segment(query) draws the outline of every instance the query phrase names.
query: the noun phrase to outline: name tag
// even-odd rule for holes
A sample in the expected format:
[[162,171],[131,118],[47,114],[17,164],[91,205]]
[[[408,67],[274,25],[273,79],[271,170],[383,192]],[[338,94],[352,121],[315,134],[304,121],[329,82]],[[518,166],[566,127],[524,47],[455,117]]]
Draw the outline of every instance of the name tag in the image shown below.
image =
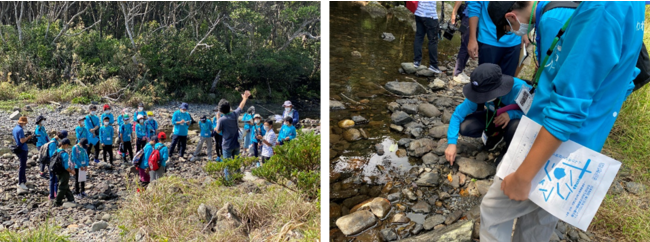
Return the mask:
[[527,114],[532,104],[532,102],[534,98],[534,94],[531,94],[529,88],[525,85],[522,84],[522,87],[519,92],[515,101],[520,108],[523,112],[525,114]]
[[488,136],[486,134],[484,130],[482,133],[482,134],[481,138],[484,145],[487,145]]

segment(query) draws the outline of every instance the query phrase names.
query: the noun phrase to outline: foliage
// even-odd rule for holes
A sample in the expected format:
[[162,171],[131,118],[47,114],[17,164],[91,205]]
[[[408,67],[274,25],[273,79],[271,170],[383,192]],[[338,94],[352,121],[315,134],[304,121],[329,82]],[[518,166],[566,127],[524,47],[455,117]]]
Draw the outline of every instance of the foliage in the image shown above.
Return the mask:
[[45,223],[40,226],[36,226],[36,229],[24,230],[20,231],[4,230],[0,232],[0,242],[40,242],[64,242],[69,241],[68,236],[64,236],[59,234],[60,227],[53,225],[49,223]]
[[[217,177],[217,181],[221,184],[227,186],[231,186],[235,185],[237,181],[241,181],[243,175],[239,171],[241,167],[246,167],[251,165],[256,161],[256,157],[251,157],[235,156],[234,159],[227,158],[220,162],[208,162],[204,168],[206,172]],[[226,179],[224,170],[227,168],[229,172],[229,177],[230,178]]]
[[[225,95],[246,89],[258,91],[254,97],[261,99],[284,100],[290,98],[319,99],[320,81],[320,11],[318,2],[80,2],[73,3],[56,2],[0,2],[0,9],[11,9],[8,14],[0,15],[0,80],[46,89],[79,82],[95,87],[113,77],[120,81],[119,88],[130,84],[129,92],[144,94],[136,98],[149,103],[163,102],[171,98],[192,102],[211,102]],[[30,9],[44,10],[24,15],[19,28],[14,11],[26,11]],[[208,94],[218,72],[220,77],[214,96]],[[135,16],[126,21],[122,6]],[[54,14],[64,6],[62,14]],[[67,19],[79,13],[76,19]]]
[[300,191],[312,199],[317,198],[320,191],[320,136],[312,132],[303,132],[299,129],[297,138],[281,146],[274,147],[275,154],[265,163],[260,168],[252,169],[252,174],[266,179],[271,182],[290,187],[288,183],[290,182]]

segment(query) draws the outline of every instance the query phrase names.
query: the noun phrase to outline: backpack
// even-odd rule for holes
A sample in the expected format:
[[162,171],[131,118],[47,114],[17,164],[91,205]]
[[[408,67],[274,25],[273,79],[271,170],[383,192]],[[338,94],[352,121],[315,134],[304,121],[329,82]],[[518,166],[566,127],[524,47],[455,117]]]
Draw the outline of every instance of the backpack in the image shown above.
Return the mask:
[[136,153],[132,161],[132,164],[137,167],[139,166],[142,161],[142,160],[144,156],[144,149],[142,149]]
[[406,1],[406,8],[412,12],[414,14],[416,12],[418,5],[418,1]]
[[148,161],[150,170],[155,171],[157,171],[160,167],[160,163],[162,159],[159,151],[162,147],[162,146],[158,149],[154,149],[151,154]]
[[48,164],[50,163],[49,150],[49,145],[55,141],[55,139],[53,139],[51,140],[42,146],[40,147],[39,154],[39,160],[38,158],[39,164]]
[[650,83],[650,58],[647,51],[645,44],[643,44],[641,50],[637,63],[636,67],[640,69],[641,71],[634,80],[635,87],[634,87],[633,91],[635,91],[639,89],[646,84]]
[[52,156],[49,163],[49,167],[50,171],[52,171],[56,173],[60,172],[65,171],[63,164],[63,161],[60,154],[66,152],[64,151],[61,152],[56,152],[53,157]]

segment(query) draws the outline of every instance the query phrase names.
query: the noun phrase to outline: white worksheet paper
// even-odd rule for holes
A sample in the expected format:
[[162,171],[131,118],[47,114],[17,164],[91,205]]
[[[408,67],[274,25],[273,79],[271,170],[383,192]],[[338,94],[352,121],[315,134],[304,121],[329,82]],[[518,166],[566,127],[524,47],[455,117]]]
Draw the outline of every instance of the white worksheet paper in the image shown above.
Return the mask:
[[79,182],[85,182],[87,177],[87,171],[79,170],[78,179]]
[[[621,165],[620,162],[569,140],[563,143],[543,166],[532,182],[529,199],[556,217],[574,226],[586,231],[613,181]],[[542,126],[523,115],[515,134],[497,172],[498,177],[503,178],[516,171],[528,153]]]

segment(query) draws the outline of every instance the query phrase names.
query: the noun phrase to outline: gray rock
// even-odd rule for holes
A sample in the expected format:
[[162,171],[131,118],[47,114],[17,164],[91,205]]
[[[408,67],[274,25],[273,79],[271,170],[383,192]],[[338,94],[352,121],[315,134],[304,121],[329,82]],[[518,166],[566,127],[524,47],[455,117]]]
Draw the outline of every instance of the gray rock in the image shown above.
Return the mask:
[[108,227],[108,223],[104,221],[99,221],[94,223],[93,223],[91,228],[91,232],[94,232],[105,229]]
[[381,156],[382,154],[383,156],[385,152],[384,151],[383,144],[375,144],[375,148],[377,152],[377,154]]
[[363,206],[361,207],[368,207],[375,216],[381,219],[382,219],[387,215],[388,215],[391,210],[391,205],[388,199],[379,197],[378,197],[376,198],[375,198],[371,201]]
[[626,185],[626,187],[628,191],[629,192],[636,195],[640,195],[644,193],[645,187],[643,184],[632,182],[627,182]]
[[222,208],[217,211],[215,215],[217,219],[217,222],[215,226],[216,231],[231,231],[236,229],[242,226],[242,222],[238,215],[238,213],[230,203],[226,203]]
[[409,151],[411,151],[411,155],[415,157],[421,157],[432,150],[436,147],[436,143],[432,140],[427,138],[426,138],[415,140],[409,143]]
[[401,132],[405,129],[403,127],[398,125],[392,124],[390,124],[390,128],[393,130],[398,131],[396,132]]
[[102,169],[109,170],[113,168],[111,164],[110,164],[102,161],[98,163],[97,166]]
[[396,112],[394,111],[399,110],[400,106],[397,102],[392,102],[388,104],[388,109],[392,112]]
[[198,208],[197,211],[199,218],[199,219],[204,221],[207,222],[211,220],[213,216],[213,213],[216,212],[213,207],[207,205],[203,203],[201,203]]
[[413,237],[407,238],[400,241],[409,242],[426,242],[430,241],[445,242],[472,242],[472,232],[474,228],[474,220],[468,220],[466,221],[457,223],[439,230],[435,230],[424,234]]
[[404,71],[408,74],[413,74],[417,72],[419,70],[424,70],[428,68],[424,65],[420,65],[420,66],[416,68],[413,64],[412,62],[403,62],[405,63],[401,63],[401,66]]
[[463,212],[464,211],[458,210],[457,210],[449,214],[444,223],[447,225],[450,225],[455,222],[462,216]]
[[336,220],[336,225],[341,231],[341,232],[347,236],[349,235],[358,233],[372,226],[377,222],[377,218],[370,211],[364,210],[359,210],[353,213],[343,216]]
[[562,234],[566,234],[567,230],[567,224],[565,222],[561,221],[560,220],[557,224],[557,230]]
[[345,109],[345,105],[341,102],[340,101],[330,100],[330,109],[335,110],[341,110]]
[[428,153],[423,156],[422,155],[422,160],[424,164],[429,165],[434,165],[438,163],[439,157],[436,155],[432,153]]
[[431,104],[427,103],[423,103],[418,106],[418,111],[422,113],[424,116],[432,118],[433,117],[438,117],[440,114],[440,112],[437,107]]
[[475,161],[477,160],[461,157],[457,159],[457,163],[459,167],[459,171],[475,178],[483,179],[487,177],[495,174],[496,168],[492,165],[484,161]]
[[422,200],[419,200],[415,205],[411,207],[411,210],[416,213],[421,213],[428,214],[430,211],[430,205],[426,202]]
[[18,187],[17,190],[17,195],[24,195],[29,193],[29,190],[21,189],[23,188]]
[[445,89],[446,85],[446,83],[440,79],[438,78],[437,77],[434,81],[429,84],[429,87],[433,90],[438,90]]
[[428,69],[421,69],[416,71],[416,75],[419,76],[428,77],[432,77],[436,75],[436,73],[432,71],[427,68]]
[[402,110],[407,113],[410,114],[417,114],[418,110],[418,106],[417,106],[413,104],[406,104],[402,105]]
[[619,181],[615,180],[612,184],[609,190],[609,193],[613,195],[618,195],[624,192],[625,190],[623,186],[621,185]]
[[366,5],[361,7],[361,10],[368,12],[371,16],[372,18],[385,17],[388,11],[384,6],[379,3],[375,1],[372,1],[367,4]]
[[19,119],[21,115],[20,116],[20,111],[15,111],[9,116],[10,120],[17,120]]
[[444,109],[443,114],[441,119],[443,123],[448,124],[450,123],[450,119],[452,118],[453,113],[446,109]]
[[442,138],[447,137],[447,130],[449,125],[447,124],[443,125],[442,125],[434,127],[429,130],[429,135],[430,135],[435,138],[439,139]]
[[357,115],[358,116],[353,116],[352,119],[353,120],[355,124],[363,124],[368,123],[368,120],[365,118],[361,116]]
[[395,40],[395,36],[391,33],[387,33],[386,32],[382,33],[381,37],[383,40],[391,42],[391,41]]
[[557,235],[557,231],[554,231],[554,234],[553,232],[549,241],[550,242],[559,242],[560,240],[559,236]]
[[399,95],[416,95],[426,93],[426,91],[423,87],[416,83],[412,82],[403,82],[394,81],[386,83],[385,87],[387,90]]
[[416,185],[420,186],[433,187],[437,186],[439,183],[440,177],[438,173],[430,172],[424,172],[416,182]]
[[110,221],[111,217],[109,214],[104,214],[101,219],[102,220],[107,222]]
[[417,200],[417,197],[413,192],[406,188],[405,188],[401,190],[403,191],[402,192],[409,200],[413,201]]
[[574,229],[572,229],[568,232],[567,236],[568,234],[569,239],[573,240],[574,241],[578,241],[576,240],[580,239],[578,232]]
[[74,208],[78,206],[76,203],[72,202],[64,202],[62,206],[64,208]]
[[389,194],[387,195],[387,199],[391,202],[395,202],[399,200],[401,198],[401,194],[400,192],[396,192],[396,193]]
[[396,233],[391,228],[387,228],[380,231],[380,232],[384,241],[392,241],[397,240],[398,237]]
[[410,143],[412,140],[413,139],[406,138],[402,138],[398,141],[398,145],[400,146],[407,147]]
[[411,117],[406,113],[401,111],[396,111],[398,112],[394,112],[391,116],[391,122],[397,125],[404,125],[409,123],[413,121],[413,118]]
[[411,220],[403,213],[398,213],[393,216],[392,223],[396,223],[400,224],[407,223]]
[[345,132],[343,134],[343,138],[349,142],[350,142],[362,139],[361,138],[361,133],[358,129],[352,128],[345,130]]
[[428,217],[425,221],[423,225],[425,230],[430,230],[434,228],[437,225],[441,224],[446,220],[444,216],[442,215],[435,215]]
[[411,231],[410,230],[411,234],[415,235],[419,233],[423,230],[423,225],[421,224],[416,224],[412,230]]

